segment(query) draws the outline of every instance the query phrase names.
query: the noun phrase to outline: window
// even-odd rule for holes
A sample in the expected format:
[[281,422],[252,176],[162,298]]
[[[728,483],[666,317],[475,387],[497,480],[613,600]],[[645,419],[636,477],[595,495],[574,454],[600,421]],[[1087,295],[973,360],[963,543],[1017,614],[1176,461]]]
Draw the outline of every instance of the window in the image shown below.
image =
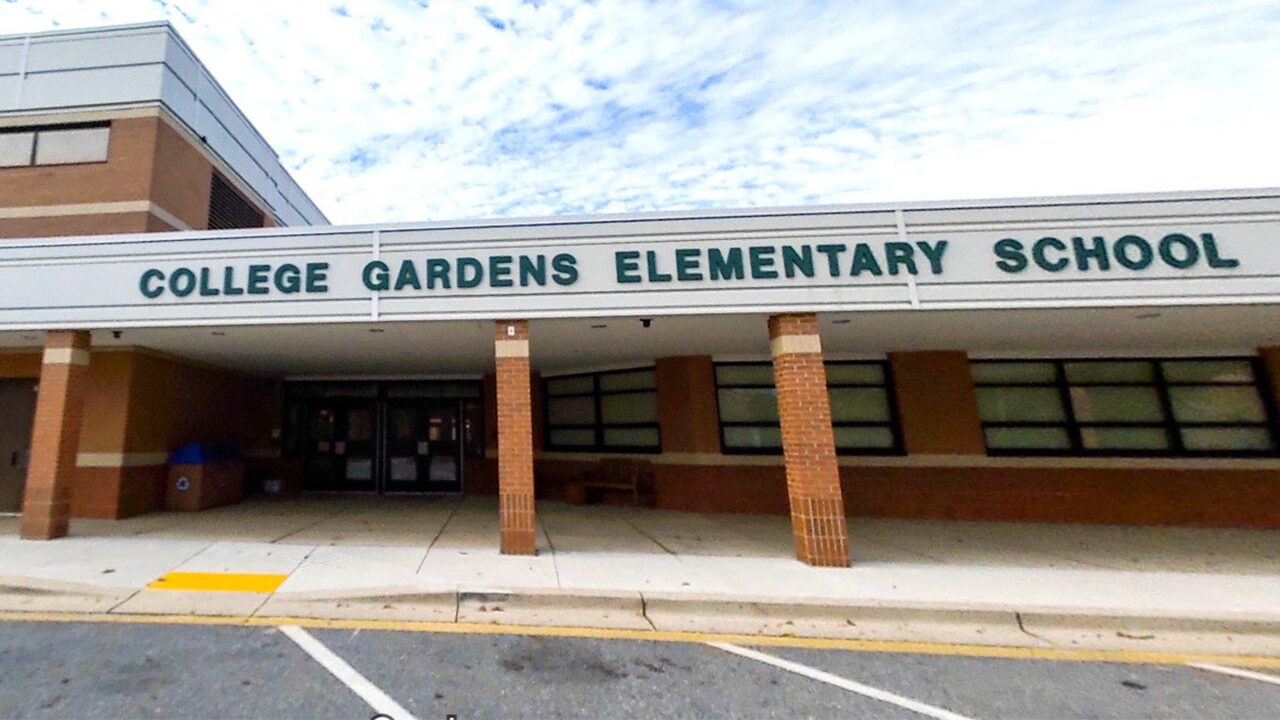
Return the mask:
[[1259,388],[1256,366],[1251,358],[1197,359],[976,361],[971,365],[987,447],[993,454],[1194,455],[1263,455],[1275,453],[1276,445],[1271,419]]
[[655,370],[651,367],[629,370],[562,376],[544,379],[545,438],[548,449],[572,451],[619,452],[660,452],[660,445]]
[[[840,454],[897,454],[901,452],[901,444],[886,363],[881,361],[832,361],[825,364],[836,449]],[[771,362],[734,363],[718,363],[715,367],[722,445],[726,453],[777,454],[782,452],[781,432]]]
[[209,230],[259,228],[264,224],[265,215],[235,190],[233,186],[215,171],[212,178],[209,211]]
[[0,167],[19,167],[104,162],[108,160],[109,123],[82,124],[36,127],[0,128]]

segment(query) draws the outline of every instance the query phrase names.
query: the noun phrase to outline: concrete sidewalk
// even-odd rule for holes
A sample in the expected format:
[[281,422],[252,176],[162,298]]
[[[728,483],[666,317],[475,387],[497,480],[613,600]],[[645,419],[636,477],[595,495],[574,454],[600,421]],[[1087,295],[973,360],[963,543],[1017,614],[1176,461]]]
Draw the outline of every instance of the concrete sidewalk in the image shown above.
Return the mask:
[[[71,537],[48,543],[17,540],[17,518],[0,519],[0,610],[166,614],[256,615],[614,627],[962,643],[1188,650],[1280,655],[1280,532],[851,519],[852,568],[811,568],[793,560],[788,518],[699,514],[539,503],[539,556],[518,558],[497,553],[497,503],[483,499],[318,497],[257,501],[200,513],[160,513],[122,521],[74,520]],[[197,592],[147,588],[168,572],[282,575],[275,592]]]

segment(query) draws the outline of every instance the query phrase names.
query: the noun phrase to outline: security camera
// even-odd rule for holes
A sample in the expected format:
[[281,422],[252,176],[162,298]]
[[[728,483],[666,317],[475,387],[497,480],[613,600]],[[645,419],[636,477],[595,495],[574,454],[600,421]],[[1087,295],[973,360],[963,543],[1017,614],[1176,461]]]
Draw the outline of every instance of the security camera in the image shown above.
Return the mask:
[[113,338],[118,340],[122,338],[123,332],[119,330],[115,330],[117,331],[112,331],[112,334]]

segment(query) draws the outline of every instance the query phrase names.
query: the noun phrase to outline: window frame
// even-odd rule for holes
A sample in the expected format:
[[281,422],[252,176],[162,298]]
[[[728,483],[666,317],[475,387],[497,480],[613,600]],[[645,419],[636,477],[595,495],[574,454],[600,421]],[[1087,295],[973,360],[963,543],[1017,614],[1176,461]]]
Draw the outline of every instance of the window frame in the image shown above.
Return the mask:
[[[656,365],[649,365],[622,369],[564,374],[543,377],[541,381],[542,399],[541,405],[543,445],[547,451],[574,453],[599,453],[660,454],[662,450],[662,439],[659,421],[622,423],[605,423],[603,416],[603,397],[607,396],[646,393],[652,394],[656,408],[658,401]],[[579,423],[553,424],[550,418],[551,400],[555,398],[578,398],[591,396],[595,421],[590,424]],[[604,441],[606,431],[618,429],[652,429],[658,433],[658,442],[657,446],[617,445],[607,445]],[[653,388],[641,389],[604,390],[601,386],[601,377],[647,371],[654,375]],[[561,445],[552,441],[552,430],[590,430],[593,434],[592,445]],[[553,394],[548,389],[549,383],[557,380],[576,379],[590,376],[592,386],[591,391]]]
[[[886,360],[825,360],[824,365],[824,376],[826,367],[838,365],[875,365],[881,367],[884,379],[883,384],[842,382],[834,383],[827,381],[827,390],[846,388],[873,388],[885,390],[889,416],[887,422],[861,421],[831,421],[832,430],[838,427],[889,427],[893,444],[889,447],[842,448],[836,445],[837,456],[900,456],[905,454],[900,420],[891,364]],[[742,383],[721,383],[718,370],[722,366],[766,366],[772,368],[772,361],[726,361],[714,363],[713,378],[715,384],[716,410],[722,454],[729,455],[783,455],[782,445],[753,447],[731,446],[726,442],[725,427],[746,427],[767,428],[780,427],[780,424],[755,421],[726,421],[721,418],[719,405],[720,389],[774,389],[776,399],[776,384]]]
[[[1051,364],[1054,369],[1054,382],[983,382],[973,379],[975,391],[984,387],[1007,388],[1055,388],[1062,404],[1064,420],[1060,422],[1044,421],[980,421],[988,456],[1089,457],[1147,457],[1255,458],[1280,456],[1280,435],[1275,411],[1269,399],[1272,384],[1257,356],[1139,356],[1131,357],[971,359],[970,364]],[[1264,410],[1264,420],[1257,422],[1177,421],[1169,389],[1179,387],[1251,387],[1258,395]],[[1070,392],[1073,387],[1151,388],[1155,391],[1162,416],[1160,421],[1079,421]],[[1194,428],[1265,429],[1272,439],[1273,448],[1269,450],[1196,450],[1186,448],[1181,430]],[[1166,378],[1164,366],[1165,362],[1212,362],[1216,361],[1247,362],[1253,374],[1253,382],[1221,381],[1171,381]],[[1135,428],[1163,430],[1169,447],[1161,449],[1121,448],[1085,448],[1082,431],[1092,428]],[[1058,428],[1066,430],[1070,448],[992,448],[986,438],[988,428]],[[1106,363],[1134,363],[1147,362],[1152,370],[1152,381],[1098,381],[1070,382],[1067,376],[1067,364]]]
[[[111,154],[110,150],[112,122],[108,121],[92,121],[38,125],[29,125],[0,127],[0,134],[10,134],[33,133],[32,143],[27,163],[23,165],[9,165],[0,167],[0,170],[11,170],[27,168],[47,168],[70,167],[81,165],[99,165],[109,163]],[[106,157],[100,160],[88,160],[58,163],[36,163],[42,133],[75,130],[104,129],[108,131],[108,145]]]

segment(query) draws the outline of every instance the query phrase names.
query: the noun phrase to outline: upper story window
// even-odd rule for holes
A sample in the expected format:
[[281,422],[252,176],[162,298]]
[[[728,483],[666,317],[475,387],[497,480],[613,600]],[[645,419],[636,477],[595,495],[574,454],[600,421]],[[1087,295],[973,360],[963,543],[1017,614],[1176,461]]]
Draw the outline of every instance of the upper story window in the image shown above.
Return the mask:
[[[901,443],[886,361],[828,361],[825,366],[835,445],[840,454],[900,454]],[[722,445],[726,453],[777,454],[782,452],[781,430],[771,362],[732,362],[717,364],[715,369]]]
[[263,212],[259,210],[245,198],[225,179],[216,171],[212,177],[209,210],[209,230],[258,228],[263,227],[265,217]]
[[660,452],[660,442],[655,371],[653,367],[637,369],[550,377],[544,380],[545,434],[547,448],[553,450],[605,452]]
[[1261,390],[1255,361],[1250,358],[1201,359],[974,361],[971,365],[987,447],[993,454],[1122,455],[1264,455],[1276,452],[1275,435]]
[[0,128],[0,167],[25,167],[107,162],[110,127],[108,122],[34,127]]

